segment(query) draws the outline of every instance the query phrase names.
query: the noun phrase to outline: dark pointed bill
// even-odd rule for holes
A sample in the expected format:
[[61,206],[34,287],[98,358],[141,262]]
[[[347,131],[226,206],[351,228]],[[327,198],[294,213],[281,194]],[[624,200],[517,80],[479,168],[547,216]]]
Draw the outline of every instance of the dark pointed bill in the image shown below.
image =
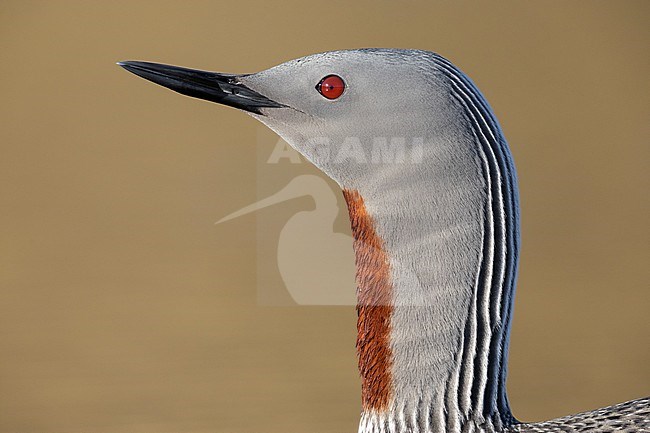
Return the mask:
[[242,84],[236,75],[190,69],[169,65],[148,62],[134,61],[124,61],[117,64],[123,68],[143,78],[187,96],[198,98],[237,108],[257,114],[262,114],[260,108],[281,108],[286,106],[270,99],[250,89]]

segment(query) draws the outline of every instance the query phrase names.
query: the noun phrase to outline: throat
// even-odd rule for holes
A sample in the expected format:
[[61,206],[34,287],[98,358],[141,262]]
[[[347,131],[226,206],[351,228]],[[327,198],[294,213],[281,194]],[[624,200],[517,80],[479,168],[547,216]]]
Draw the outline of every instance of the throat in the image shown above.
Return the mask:
[[515,186],[502,184],[493,189],[481,182],[471,185],[455,183],[455,189],[433,178],[430,185],[422,185],[422,177],[417,176],[419,187],[432,191],[433,200],[421,199],[382,188],[381,191],[345,189],[343,193],[349,210],[356,260],[358,329],[357,350],[362,388],[362,418],[359,433],[418,432],[425,433],[460,432],[472,427],[475,431],[497,431],[516,422],[511,414],[505,389],[508,343],[517,255],[517,222]]
[[343,194],[348,206],[352,232],[353,232],[356,267],[358,328],[357,344],[358,365],[362,381],[362,409],[367,412],[385,412],[394,398],[393,376],[392,365],[393,361],[392,350],[390,346],[391,321],[394,310],[392,302],[392,285],[388,256],[382,239],[377,235],[373,221],[369,215],[362,198],[357,191],[344,190]]

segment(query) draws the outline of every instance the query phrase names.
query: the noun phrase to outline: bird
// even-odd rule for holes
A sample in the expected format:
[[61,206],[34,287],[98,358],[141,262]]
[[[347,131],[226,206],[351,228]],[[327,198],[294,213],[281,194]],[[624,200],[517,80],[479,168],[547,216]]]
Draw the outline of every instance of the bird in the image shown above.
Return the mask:
[[[278,270],[289,294],[298,305],[354,305],[355,299],[354,292],[347,282],[347,277],[354,274],[354,256],[350,248],[351,238],[346,234],[334,232],[333,226],[339,210],[335,194],[324,179],[312,174],[304,174],[295,177],[283,188],[271,196],[260,200],[220,219],[217,224],[223,223],[257,210],[299,197],[308,196],[312,198],[314,203],[314,210],[298,212],[287,221],[281,230],[278,242],[277,253]],[[332,267],[338,272],[331,272]]]
[[461,70],[441,55],[425,50],[368,48],[325,52],[302,57],[253,74],[226,74],[133,60],[117,63],[131,73],[180,93],[240,109],[265,124],[340,186],[348,207],[355,257],[357,293],[357,350],[362,405],[358,433],[520,432],[650,432],[650,396],[584,413],[537,423],[520,422],[512,413],[506,391],[507,362],[520,241],[520,216],[517,177],[510,149],[494,113],[475,84]]

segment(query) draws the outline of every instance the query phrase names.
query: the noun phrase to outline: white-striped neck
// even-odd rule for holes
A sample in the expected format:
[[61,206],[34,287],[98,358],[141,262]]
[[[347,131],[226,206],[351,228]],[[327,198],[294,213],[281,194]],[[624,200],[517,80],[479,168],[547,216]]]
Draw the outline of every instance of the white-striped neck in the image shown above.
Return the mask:
[[510,411],[505,388],[509,333],[518,253],[518,203],[515,171],[509,151],[498,125],[485,101],[467,78],[441,59],[438,72],[448,77],[450,103],[457,111],[436,127],[436,136],[427,139],[435,145],[425,146],[423,162],[405,168],[386,165],[378,168],[377,182],[354,185],[345,192],[350,212],[357,256],[357,280],[359,288],[359,362],[363,385],[363,413],[359,433],[432,433],[474,431],[497,431],[515,422]]

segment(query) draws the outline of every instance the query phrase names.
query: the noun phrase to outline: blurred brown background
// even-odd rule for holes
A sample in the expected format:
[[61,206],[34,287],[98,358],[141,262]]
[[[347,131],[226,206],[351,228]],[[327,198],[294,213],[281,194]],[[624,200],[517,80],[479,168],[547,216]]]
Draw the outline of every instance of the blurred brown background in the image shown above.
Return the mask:
[[509,391],[515,415],[524,420],[541,420],[650,394],[648,232],[649,2],[435,2],[339,1],[101,2],[0,2],[0,117],[0,433],[109,432],[356,432],[360,402],[354,350],[355,314],[353,307],[264,307],[256,303],[255,220],[265,215],[252,215],[223,227],[212,222],[256,200],[255,145],[258,123],[235,110],[178,96],[134,77],[113,64],[118,60],[141,59],[230,72],[251,72],[318,51],[369,46],[412,47],[437,51],[451,59],[473,78],[493,106],[511,144],[519,170],[523,212],[523,247],[511,348]]

